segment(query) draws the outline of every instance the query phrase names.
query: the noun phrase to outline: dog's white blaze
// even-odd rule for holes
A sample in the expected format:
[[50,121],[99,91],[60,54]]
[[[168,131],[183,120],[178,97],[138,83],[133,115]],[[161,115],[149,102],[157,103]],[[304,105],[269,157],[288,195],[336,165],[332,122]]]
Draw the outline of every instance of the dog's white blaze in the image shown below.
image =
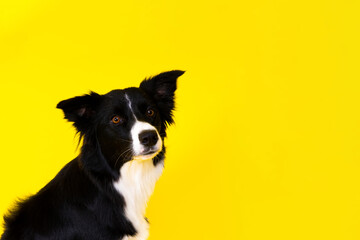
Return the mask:
[[156,151],[161,151],[162,146],[162,142],[161,137],[160,137],[158,132],[155,127],[148,123],[147,122],[139,121],[138,120],[135,115],[131,105],[131,101],[127,94],[125,94],[125,97],[128,103],[129,108],[131,111],[135,119],[135,122],[133,126],[132,125],[131,134],[132,138],[133,152],[137,155],[137,159],[146,159],[152,156],[146,156],[145,158],[141,156],[144,150],[144,146],[140,143],[139,136],[139,135],[142,131],[149,130],[155,130],[158,136],[158,140],[153,149],[156,149]]
[[128,103],[129,108],[131,111],[135,119],[136,121],[137,119],[132,108],[130,99],[129,98],[127,94],[125,94],[125,97]]
[[145,218],[145,212],[148,200],[154,189],[156,182],[161,175],[163,168],[163,164],[159,163],[155,167],[151,158],[145,161],[133,160],[128,162],[123,165],[120,170],[120,177],[118,181],[114,183],[115,188],[121,193],[125,200],[125,215],[135,228],[138,233],[133,237],[124,237],[123,240],[145,240],[148,236],[148,224]]

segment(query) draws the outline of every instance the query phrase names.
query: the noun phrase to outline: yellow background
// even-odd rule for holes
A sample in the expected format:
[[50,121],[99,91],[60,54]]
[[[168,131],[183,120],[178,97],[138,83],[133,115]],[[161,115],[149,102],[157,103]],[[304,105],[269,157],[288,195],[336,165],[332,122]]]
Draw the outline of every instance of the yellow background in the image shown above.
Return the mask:
[[150,240],[172,239],[244,239],[360,239],[360,76],[359,72],[360,40],[359,1],[342,0],[334,1],[291,1],[271,0],[239,1],[143,0],[139,1],[1,0],[0,5],[0,121],[1,143],[0,182],[1,186],[0,211],[1,216],[17,197],[33,194],[49,181],[66,163],[76,156],[76,140],[71,124],[64,122],[62,112],[54,107],[61,100],[83,94],[91,90],[104,94],[112,89],[138,85],[143,78],[166,70],[179,69],[188,71],[179,80],[177,95],[176,125],[171,127],[167,141],[168,151],[165,171],[157,186],[149,204],[147,214],[151,222]]

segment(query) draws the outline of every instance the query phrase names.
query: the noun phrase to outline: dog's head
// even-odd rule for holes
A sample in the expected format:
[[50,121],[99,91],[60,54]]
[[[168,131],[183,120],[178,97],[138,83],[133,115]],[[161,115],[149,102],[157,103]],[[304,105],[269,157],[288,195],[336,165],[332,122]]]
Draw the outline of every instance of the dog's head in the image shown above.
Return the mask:
[[166,127],[173,122],[172,112],[174,108],[174,93],[176,89],[176,80],[185,72],[176,70],[162,73],[149,79],[146,79],[141,83],[139,88],[132,87],[121,90],[114,90],[104,95],[100,95],[93,92],[87,95],[72,98],[60,102],[56,107],[63,110],[66,119],[72,122],[80,134],[84,139],[84,145],[89,144],[99,149],[111,168],[119,169],[121,165],[130,160],[142,160],[151,159],[163,152],[163,141],[166,134]]

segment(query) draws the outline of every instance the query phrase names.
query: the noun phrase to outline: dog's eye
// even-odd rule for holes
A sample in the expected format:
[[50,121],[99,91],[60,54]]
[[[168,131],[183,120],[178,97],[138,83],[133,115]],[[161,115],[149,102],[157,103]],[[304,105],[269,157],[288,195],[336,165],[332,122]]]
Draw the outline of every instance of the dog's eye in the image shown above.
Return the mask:
[[112,118],[112,122],[115,124],[120,124],[124,122],[124,119],[121,117],[117,115]]
[[154,116],[155,112],[154,110],[149,108],[146,112],[146,115],[150,117]]

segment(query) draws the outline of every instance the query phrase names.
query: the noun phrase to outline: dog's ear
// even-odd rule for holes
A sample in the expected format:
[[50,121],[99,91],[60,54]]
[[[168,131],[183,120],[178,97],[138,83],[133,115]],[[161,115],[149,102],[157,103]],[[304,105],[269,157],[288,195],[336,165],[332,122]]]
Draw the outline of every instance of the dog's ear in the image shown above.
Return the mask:
[[173,123],[172,112],[174,108],[174,93],[177,87],[177,78],[184,74],[184,71],[176,70],[164,72],[151,78],[143,80],[139,87],[155,100],[158,107],[163,120],[165,120],[169,124]]
[[57,108],[62,109],[64,113],[64,118],[73,123],[79,132],[84,132],[88,127],[90,125],[102,100],[102,96],[94,92],[89,93],[91,94],[82,95],[84,96],[79,96],[62,101],[57,104]]

